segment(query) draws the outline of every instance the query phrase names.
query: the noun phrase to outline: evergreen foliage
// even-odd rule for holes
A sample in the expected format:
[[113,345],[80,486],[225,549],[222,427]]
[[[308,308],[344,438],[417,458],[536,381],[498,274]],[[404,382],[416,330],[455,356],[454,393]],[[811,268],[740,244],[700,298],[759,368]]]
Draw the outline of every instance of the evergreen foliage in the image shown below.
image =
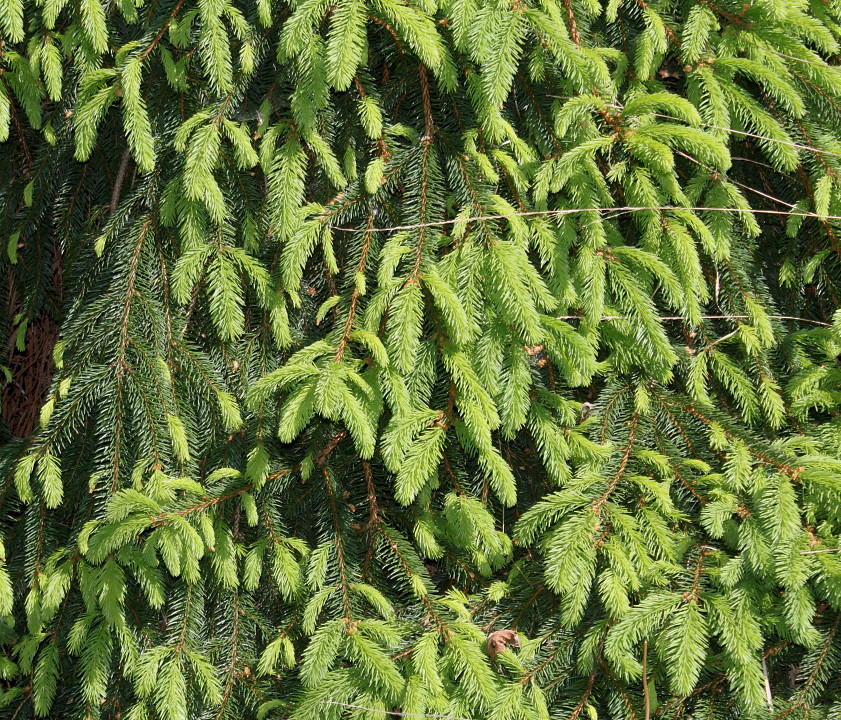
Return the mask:
[[[0,0],[0,237],[3,241],[4,417],[0,494],[0,716],[11,718],[375,720],[403,716],[477,720],[841,718],[841,155],[841,1],[829,0]],[[487,633],[516,628],[516,643],[486,652]]]

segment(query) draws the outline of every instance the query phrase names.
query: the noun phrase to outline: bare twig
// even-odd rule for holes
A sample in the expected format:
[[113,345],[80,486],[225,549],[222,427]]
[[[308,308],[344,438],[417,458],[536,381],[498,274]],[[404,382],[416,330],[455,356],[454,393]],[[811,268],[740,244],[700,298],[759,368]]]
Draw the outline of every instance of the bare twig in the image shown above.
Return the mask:
[[648,648],[648,642],[646,639],[643,644],[643,656],[642,667],[643,691],[645,714],[645,720],[650,720],[651,706],[648,685],[647,660]]
[[457,223],[464,223],[517,217],[552,216],[559,217],[581,213],[610,212],[615,215],[604,219],[612,219],[622,214],[640,211],[684,211],[741,213],[800,217],[824,220],[841,220],[841,215],[821,215],[808,211],[787,211],[767,209],[753,209],[730,207],[716,207],[664,205],[660,206],[631,206],[568,208],[551,210],[539,210],[476,216],[385,227],[357,228],[333,225],[327,225],[333,230],[358,233],[403,231],[431,227],[453,225]]
[[110,212],[114,213],[118,207],[122,186],[126,176],[131,155],[129,148],[126,148],[122,157],[121,162],[114,186],[111,197],[110,208]]

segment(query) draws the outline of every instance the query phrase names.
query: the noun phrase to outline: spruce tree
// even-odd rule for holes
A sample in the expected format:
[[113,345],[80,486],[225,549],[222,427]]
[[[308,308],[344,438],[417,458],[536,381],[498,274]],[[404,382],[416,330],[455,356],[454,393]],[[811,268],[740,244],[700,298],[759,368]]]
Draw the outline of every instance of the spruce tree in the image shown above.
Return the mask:
[[0,510],[0,717],[9,718],[380,720],[389,717],[477,720],[841,718],[841,1],[825,0],[0,0],[0,224],[4,345]]

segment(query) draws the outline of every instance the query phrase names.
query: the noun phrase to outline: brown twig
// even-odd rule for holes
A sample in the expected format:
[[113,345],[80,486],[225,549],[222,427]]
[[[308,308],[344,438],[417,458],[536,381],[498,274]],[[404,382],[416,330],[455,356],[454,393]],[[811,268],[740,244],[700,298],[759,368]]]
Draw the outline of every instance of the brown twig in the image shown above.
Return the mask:
[[129,163],[131,156],[129,148],[126,148],[123,154],[118,172],[112,192],[109,208],[111,213],[115,212],[118,206],[122,187],[127,173]]

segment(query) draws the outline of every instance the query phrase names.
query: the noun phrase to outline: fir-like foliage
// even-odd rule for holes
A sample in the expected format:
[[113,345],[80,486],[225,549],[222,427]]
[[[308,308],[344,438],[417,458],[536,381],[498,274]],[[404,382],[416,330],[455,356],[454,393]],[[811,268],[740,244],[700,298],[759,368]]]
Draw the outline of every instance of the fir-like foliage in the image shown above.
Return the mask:
[[841,2],[834,0],[105,0],[0,0],[0,224],[4,344],[0,511],[0,716],[142,720],[273,718],[327,720],[435,717],[467,720],[841,718]]

